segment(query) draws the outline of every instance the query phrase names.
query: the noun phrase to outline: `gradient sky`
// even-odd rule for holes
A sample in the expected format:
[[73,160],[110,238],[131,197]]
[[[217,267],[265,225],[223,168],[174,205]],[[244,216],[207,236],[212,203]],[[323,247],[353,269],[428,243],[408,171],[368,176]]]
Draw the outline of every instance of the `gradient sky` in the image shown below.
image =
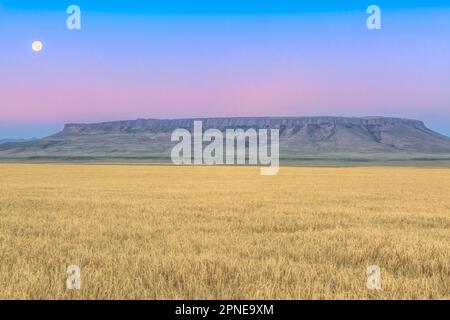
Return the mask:
[[[327,0],[310,1],[198,0],[114,1],[96,0],[38,1],[0,0],[0,138],[23,138],[46,135],[60,130],[66,122],[92,122],[144,118],[166,118],[232,116],[298,116],[321,115],[355,116],[378,115],[423,119],[429,127],[450,135],[450,1],[416,0],[403,1]],[[80,5],[82,12],[82,31],[71,31],[66,28],[66,7],[72,4]],[[366,9],[372,3],[382,8],[382,30],[369,31],[366,26]],[[31,51],[31,44],[35,39],[44,42],[44,50],[38,54]]]

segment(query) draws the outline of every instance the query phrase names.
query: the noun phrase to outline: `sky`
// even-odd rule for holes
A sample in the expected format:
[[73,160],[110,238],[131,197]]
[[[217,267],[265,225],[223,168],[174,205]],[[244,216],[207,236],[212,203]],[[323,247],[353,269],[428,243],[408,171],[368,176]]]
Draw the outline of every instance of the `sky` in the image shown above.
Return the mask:
[[[437,0],[383,1],[348,0],[284,1],[238,0],[194,1],[184,0],[48,1],[0,0],[0,139],[42,137],[60,130],[64,123],[109,121],[143,118],[177,118],[239,116],[303,116],[324,115],[347,116],[391,116],[420,119],[435,130],[450,136],[450,2]],[[367,7],[376,3],[381,9],[382,30],[369,30],[366,25]],[[66,8],[73,3],[81,8],[81,30],[69,30],[66,26]],[[44,45],[42,52],[32,52],[31,43],[39,39]]]

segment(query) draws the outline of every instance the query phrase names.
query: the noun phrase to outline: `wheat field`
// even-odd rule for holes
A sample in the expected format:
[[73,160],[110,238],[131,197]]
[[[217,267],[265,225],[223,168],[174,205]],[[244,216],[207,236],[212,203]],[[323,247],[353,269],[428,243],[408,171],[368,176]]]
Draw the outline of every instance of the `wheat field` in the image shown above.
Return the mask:
[[[260,176],[257,167],[189,167],[126,165],[0,164],[0,299],[408,299],[449,299],[450,292],[450,170],[425,168],[308,168],[282,167],[277,176]],[[67,268],[70,264],[81,267],[81,290],[66,290]],[[367,289],[368,265],[377,265],[381,268],[382,290]]]

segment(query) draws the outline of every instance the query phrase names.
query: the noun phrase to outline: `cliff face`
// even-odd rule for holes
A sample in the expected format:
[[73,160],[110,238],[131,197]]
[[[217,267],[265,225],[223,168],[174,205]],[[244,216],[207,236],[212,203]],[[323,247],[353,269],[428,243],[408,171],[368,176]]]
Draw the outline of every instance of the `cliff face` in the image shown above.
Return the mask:
[[242,117],[240,118],[216,118],[161,120],[153,119],[142,119],[126,121],[120,121],[91,124],[66,124],[63,131],[57,135],[103,134],[108,134],[150,132],[154,133],[167,132],[171,132],[178,128],[192,129],[194,120],[202,121],[204,129],[215,128],[221,130],[239,128],[253,128],[257,129],[268,128],[284,130],[290,129],[299,131],[306,126],[332,127],[341,126],[357,126],[369,128],[378,128],[390,126],[402,125],[409,126],[424,130],[427,130],[423,122],[416,120],[393,118],[377,117],[357,118],[335,117],[289,117],[285,118],[267,117]]
[[192,131],[194,120],[202,121],[204,130],[214,128],[223,131],[227,129],[280,129],[280,157],[292,162],[302,159],[346,159],[367,161],[378,160],[401,160],[418,158],[429,159],[450,159],[450,139],[427,128],[422,121],[406,119],[381,117],[350,118],[344,117],[244,117],[234,118],[179,119],[175,120],[140,119],[129,121],[120,121],[90,124],[67,124],[62,131],[46,138],[31,142],[0,144],[0,159],[32,159],[95,160],[101,159],[107,161],[118,159],[122,161],[141,159],[145,161],[170,161],[170,150],[176,144],[170,141],[171,134],[175,129],[182,128]]

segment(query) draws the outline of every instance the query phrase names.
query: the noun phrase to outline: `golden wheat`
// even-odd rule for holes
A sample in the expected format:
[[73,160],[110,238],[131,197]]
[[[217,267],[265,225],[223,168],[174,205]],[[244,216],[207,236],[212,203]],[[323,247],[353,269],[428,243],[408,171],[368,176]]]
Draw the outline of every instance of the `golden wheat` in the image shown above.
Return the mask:
[[[0,166],[0,298],[5,299],[271,299],[410,298],[450,298],[450,169],[392,168],[282,168],[277,176],[260,176],[257,167],[189,167],[122,165],[38,165],[4,164]],[[65,286],[67,267],[73,264],[81,266],[82,290],[67,290]],[[368,290],[366,268],[370,265],[379,265],[382,272],[382,290]]]

